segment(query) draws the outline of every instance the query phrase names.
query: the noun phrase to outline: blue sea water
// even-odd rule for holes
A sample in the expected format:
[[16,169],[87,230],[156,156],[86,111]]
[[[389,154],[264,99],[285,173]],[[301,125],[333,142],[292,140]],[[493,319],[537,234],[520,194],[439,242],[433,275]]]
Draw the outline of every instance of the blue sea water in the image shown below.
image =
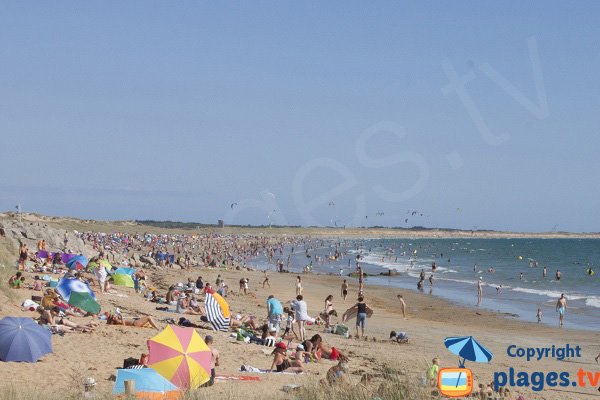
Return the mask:
[[[512,314],[521,320],[536,322],[537,309],[541,307],[543,314],[542,323],[557,325],[558,317],[555,306],[560,294],[564,293],[568,301],[568,308],[565,318],[565,327],[596,330],[600,329],[600,240],[592,239],[359,239],[355,240],[314,240],[302,246],[295,246],[290,257],[290,270],[299,272],[312,263],[313,273],[346,274],[354,271],[356,266],[356,256],[360,255],[359,263],[367,274],[378,274],[389,270],[400,272],[400,276],[369,276],[365,282],[366,286],[375,284],[416,291],[420,273],[423,269],[426,274],[424,293],[448,299],[459,304]],[[483,278],[484,292],[481,303],[477,304],[477,279]],[[256,260],[259,268],[274,268],[263,256]],[[278,256],[286,262],[292,247]],[[335,261],[329,258],[336,253],[336,248],[343,256]],[[428,279],[433,272],[433,286],[430,290]],[[561,280],[555,279],[556,270],[561,271]],[[547,267],[547,278],[542,276],[543,266]],[[588,267],[595,271],[594,275],[588,275]],[[437,264],[436,271],[432,272],[432,262]],[[491,266],[495,272],[489,272]]]

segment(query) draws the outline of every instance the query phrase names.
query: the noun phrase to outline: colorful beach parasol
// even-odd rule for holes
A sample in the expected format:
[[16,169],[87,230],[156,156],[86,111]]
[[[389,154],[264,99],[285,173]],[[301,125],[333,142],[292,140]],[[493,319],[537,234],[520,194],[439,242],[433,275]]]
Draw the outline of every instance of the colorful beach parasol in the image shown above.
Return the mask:
[[444,344],[450,352],[457,355],[463,359],[460,363],[460,368],[464,367],[465,360],[482,363],[488,362],[492,359],[493,355],[489,350],[479,343],[471,336],[464,337],[449,337],[445,339]]
[[113,394],[117,395],[121,395],[125,394],[125,380],[133,380],[135,383],[135,397],[140,399],[151,400],[176,400],[182,398],[182,392],[175,386],[152,368],[143,368],[141,369],[118,369],[115,384],[113,390]]
[[0,322],[0,360],[5,361],[35,362],[44,355],[52,352],[51,332],[37,324],[31,318],[13,317],[5,317]]
[[148,340],[149,358],[148,365],[180,389],[194,389],[206,382],[210,379],[211,350],[197,332],[191,328],[183,328],[172,325],[168,325],[161,333]]
[[89,293],[92,298],[95,299],[95,295],[88,285],[80,280],[75,278],[62,278],[58,283],[56,288],[60,295],[68,302],[72,292],[85,292]]
[[100,306],[91,295],[87,292],[78,292],[75,291],[71,292],[68,300],[68,304],[78,308],[87,312],[91,314],[99,314],[100,310]]
[[228,304],[223,297],[216,293],[211,294],[207,293],[205,297],[205,301],[206,315],[208,320],[212,325],[214,330],[227,332],[230,325],[230,312]]
[[87,258],[82,255],[77,255],[67,260],[66,265],[69,269],[84,270],[87,265],[89,261]]

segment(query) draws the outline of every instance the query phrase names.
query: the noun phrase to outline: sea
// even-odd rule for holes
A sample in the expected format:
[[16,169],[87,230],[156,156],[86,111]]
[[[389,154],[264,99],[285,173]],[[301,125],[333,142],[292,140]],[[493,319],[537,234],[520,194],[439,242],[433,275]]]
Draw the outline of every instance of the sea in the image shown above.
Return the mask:
[[[357,262],[369,276],[365,279],[366,292],[369,285],[379,285],[397,289],[408,290],[442,298],[459,305],[499,312],[511,318],[537,323],[537,309],[542,309],[542,324],[558,326],[557,300],[563,292],[569,302],[565,318],[565,327],[586,330],[600,330],[600,239],[531,239],[527,238],[487,239],[371,239],[314,239],[298,245],[286,247],[269,262],[264,254],[251,261],[256,267],[275,271],[275,262],[280,257],[291,272],[300,273],[309,269],[311,273],[339,275],[341,279],[355,280],[350,274],[356,270]],[[477,282],[481,276],[483,284],[483,296],[478,303]],[[421,271],[426,274],[423,290],[419,292],[417,285]],[[429,284],[429,276],[433,274],[433,286]],[[556,279],[556,271],[560,271],[561,279]],[[542,275],[546,266],[547,276]]]

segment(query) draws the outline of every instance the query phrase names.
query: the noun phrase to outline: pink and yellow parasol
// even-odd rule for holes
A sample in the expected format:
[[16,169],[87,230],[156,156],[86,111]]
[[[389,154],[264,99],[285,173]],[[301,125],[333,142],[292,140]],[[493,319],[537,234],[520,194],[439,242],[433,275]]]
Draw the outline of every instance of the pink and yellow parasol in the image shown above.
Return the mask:
[[172,325],[168,325],[161,333],[148,340],[147,344],[149,349],[149,366],[165,378],[181,389],[195,389],[210,379],[211,351],[199,334],[192,328],[183,328]]

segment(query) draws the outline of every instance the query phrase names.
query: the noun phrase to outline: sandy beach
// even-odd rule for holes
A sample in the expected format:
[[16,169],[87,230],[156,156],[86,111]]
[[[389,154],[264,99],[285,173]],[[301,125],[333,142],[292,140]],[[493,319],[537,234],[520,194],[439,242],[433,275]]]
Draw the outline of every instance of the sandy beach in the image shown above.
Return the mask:
[[[505,315],[471,308],[463,308],[427,294],[366,285],[365,290],[366,303],[375,311],[373,317],[368,320],[365,340],[349,339],[323,332],[323,327],[309,326],[307,336],[320,332],[327,343],[334,346],[349,356],[350,379],[356,383],[364,373],[373,373],[376,381],[382,379],[384,368],[396,368],[406,374],[409,383],[418,385],[433,356],[440,357],[440,367],[457,367],[458,358],[446,350],[443,341],[448,336],[474,336],[495,354],[491,364],[467,363],[473,371],[477,382],[489,384],[495,371],[507,371],[511,367],[518,371],[568,371],[574,377],[579,367],[592,371],[598,370],[594,358],[600,350],[598,346],[600,335],[596,332],[561,329],[516,321]],[[147,351],[146,341],[157,333],[153,329],[111,326],[101,322],[93,333],[68,333],[63,336],[53,335],[54,352],[37,363],[0,363],[0,374],[12,377],[4,382],[5,394],[8,387],[16,386],[28,391],[32,390],[30,383],[35,375],[36,389],[43,387],[44,392],[58,395],[67,393],[76,396],[81,390],[81,383],[87,377],[95,377],[99,393],[109,394],[114,383],[109,380],[126,357],[137,357]],[[283,302],[292,300],[295,295],[295,274],[268,272],[271,288],[262,288],[263,272],[201,267],[190,270],[146,268],[149,285],[164,293],[171,284],[202,276],[206,282],[214,282],[219,273],[231,289],[227,299],[234,313],[251,314],[260,319],[266,318],[266,298],[272,294]],[[285,384],[307,384],[322,378],[335,363],[323,360],[307,366],[308,374],[296,375],[261,374],[258,382],[224,381],[200,390],[208,396],[232,398],[290,398],[282,389]],[[239,368],[243,364],[269,369],[272,359],[268,348],[231,340],[228,333],[211,333],[215,338],[215,346],[221,353],[221,363],[216,374],[230,376],[244,375]],[[310,315],[316,316],[322,311],[325,297],[332,293],[334,307],[340,314],[355,303],[358,289],[354,281],[350,282],[349,295],[345,303],[340,296],[341,277],[337,276],[302,274],[304,293]],[[103,310],[111,310],[119,307],[126,316],[152,315],[165,328],[164,320],[179,315],[156,310],[157,304],[149,302],[129,288],[114,285],[109,293],[97,295]],[[568,343],[581,346],[581,357],[563,361],[547,358],[537,361],[508,357],[508,346],[533,347],[563,346]],[[556,387],[537,393],[528,388],[510,388],[523,394],[526,399],[592,398],[597,395],[596,388]],[[7,290],[1,291],[2,298],[0,316],[34,316],[33,312],[20,310],[21,302],[35,293],[27,289]],[[410,339],[409,344],[395,344],[388,340],[390,330],[406,332]],[[237,283],[241,277],[249,278],[249,295],[237,294]],[[399,302],[396,297],[401,292],[407,304],[408,319],[401,318]],[[89,318],[72,318],[77,322],[88,322]],[[202,337],[212,331],[199,329]],[[475,288],[472,293],[464,293],[475,300]],[[54,232],[55,227],[47,227],[46,232]],[[354,326],[350,321],[350,332],[354,334]],[[103,223],[94,227],[102,231]]]

